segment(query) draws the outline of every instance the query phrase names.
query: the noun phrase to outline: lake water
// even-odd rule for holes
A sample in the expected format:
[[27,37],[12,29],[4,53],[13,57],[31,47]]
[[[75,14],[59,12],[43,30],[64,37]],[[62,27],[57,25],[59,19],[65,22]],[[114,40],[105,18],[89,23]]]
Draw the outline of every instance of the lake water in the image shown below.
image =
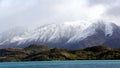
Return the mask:
[[81,60],[77,61],[46,61],[32,62],[1,62],[0,64],[0,68],[120,68],[120,60]]

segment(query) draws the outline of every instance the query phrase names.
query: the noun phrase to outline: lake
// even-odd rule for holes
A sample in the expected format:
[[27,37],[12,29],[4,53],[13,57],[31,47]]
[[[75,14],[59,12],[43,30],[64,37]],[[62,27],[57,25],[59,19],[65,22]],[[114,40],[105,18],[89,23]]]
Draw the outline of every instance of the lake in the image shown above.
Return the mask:
[[30,62],[1,62],[0,64],[0,68],[120,68],[120,60],[78,60],[80,61],[77,60],[75,61],[44,61]]

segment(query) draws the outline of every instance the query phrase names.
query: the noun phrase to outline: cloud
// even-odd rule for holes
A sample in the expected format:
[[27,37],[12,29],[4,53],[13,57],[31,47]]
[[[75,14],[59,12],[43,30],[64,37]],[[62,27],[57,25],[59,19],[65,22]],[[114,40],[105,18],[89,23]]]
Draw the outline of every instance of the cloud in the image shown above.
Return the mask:
[[[17,26],[18,26],[26,25],[27,27],[27,24],[25,24],[25,20],[27,23],[27,17],[31,17],[29,16],[27,16],[26,11],[28,13],[29,13],[28,10],[33,7],[36,3],[36,1],[30,0],[1,0],[0,3],[0,22],[2,30],[1,28],[0,32],[1,31]],[[23,17],[25,17],[26,15],[26,18]]]
[[120,0],[88,0],[89,4],[89,5],[94,6],[100,4],[107,6],[107,5],[111,5],[116,2]]
[[120,1],[118,0],[0,0],[0,21],[1,27],[2,29],[0,31],[2,31],[15,26],[23,26],[32,28],[46,24],[55,23],[60,23],[78,21],[82,21],[80,20],[86,21],[90,21],[102,19],[103,20],[108,20],[117,22],[119,21],[114,19],[116,18],[119,19],[119,14],[120,16],[119,9],[120,5],[119,4]]
[[120,16],[120,3],[119,5],[120,1],[120,0],[114,0],[116,1],[112,0],[115,1],[111,3],[113,4],[109,4],[109,5],[106,12],[104,13],[107,15],[118,17]]
[[106,13],[106,15],[117,17],[120,17],[120,6],[115,6],[113,7],[108,9]]
[[90,6],[93,6],[100,5],[104,6],[105,10],[103,14],[101,15],[100,19],[111,22],[115,22],[116,24],[120,25],[119,21],[120,23],[120,3],[119,5],[120,1],[120,0],[88,0]]

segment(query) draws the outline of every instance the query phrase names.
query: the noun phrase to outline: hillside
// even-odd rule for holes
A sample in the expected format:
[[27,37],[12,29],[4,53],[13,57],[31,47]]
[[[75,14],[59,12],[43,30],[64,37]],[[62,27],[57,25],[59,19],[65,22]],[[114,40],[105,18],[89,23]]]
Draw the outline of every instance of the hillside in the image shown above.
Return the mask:
[[45,46],[39,45],[39,46],[34,44],[32,45],[29,46],[29,47],[22,49],[18,48],[20,49],[15,48],[1,49],[0,52],[0,62],[5,62],[20,61],[44,61],[59,60],[107,60],[116,59],[120,59],[120,49],[114,49],[104,46],[97,46],[89,47],[84,49],[71,51],[70,50],[55,48],[50,48]]
[[108,45],[108,47],[115,48],[120,48],[119,43],[120,45],[120,26],[116,24],[109,22],[103,22],[99,21],[101,22],[95,22],[89,25],[86,23],[90,23],[89,22],[85,22],[85,23],[82,22],[77,25],[73,24],[51,24],[38,27],[35,29],[29,31],[21,30],[22,31],[15,29],[16,30],[12,30],[14,29],[6,31],[0,34],[0,49],[13,48],[23,48],[27,47],[31,44],[40,44],[45,45],[49,47],[56,48],[62,48],[70,50],[76,50],[88,47],[92,47],[94,45]]

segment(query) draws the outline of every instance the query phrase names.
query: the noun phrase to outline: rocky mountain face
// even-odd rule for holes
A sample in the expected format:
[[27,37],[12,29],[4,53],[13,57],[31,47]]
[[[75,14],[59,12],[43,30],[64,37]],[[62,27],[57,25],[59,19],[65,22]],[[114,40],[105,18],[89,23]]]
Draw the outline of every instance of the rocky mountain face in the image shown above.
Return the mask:
[[5,33],[1,33],[0,42],[0,49],[9,48],[24,48],[29,46],[27,45],[34,44],[38,44],[45,45],[50,47],[59,48],[63,48],[73,50],[89,47],[100,45],[108,45],[109,47],[116,48],[120,47],[120,27],[113,23],[99,22],[98,22],[91,24],[88,25],[89,22],[82,22],[78,24],[52,24],[39,27],[31,31],[17,30],[15,31],[7,31],[10,33],[4,32]]

